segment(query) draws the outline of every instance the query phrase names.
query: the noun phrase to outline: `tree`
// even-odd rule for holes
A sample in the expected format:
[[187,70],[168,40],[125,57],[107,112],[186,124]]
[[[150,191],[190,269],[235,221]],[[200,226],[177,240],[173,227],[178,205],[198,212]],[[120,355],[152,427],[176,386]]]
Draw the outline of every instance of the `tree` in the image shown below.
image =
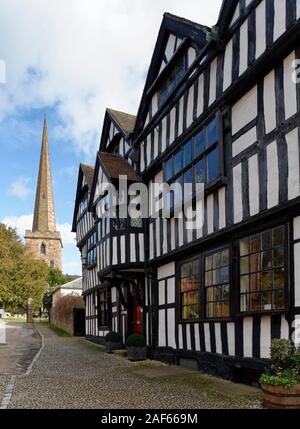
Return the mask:
[[77,276],[72,276],[67,274],[63,274],[59,269],[55,268],[49,268],[49,270],[47,280],[50,289],[52,289],[62,285],[68,282],[74,280],[72,279],[77,278]]
[[54,290],[58,287],[75,279],[79,277],[66,274],[63,274],[59,269],[55,268],[49,268],[47,279],[48,285],[48,289],[44,295],[43,300],[43,306],[49,313],[52,302],[52,294]]
[[0,304],[5,307],[8,311],[15,312],[19,310],[25,311],[27,304],[28,298],[32,298],[34,302],[34,309],[36,310],[40,308],[42,304],[42,299],[47,287],[48,266],[44,261],[36,260],[26,251],[25,245],[22,243],[15,230],[0,223]]

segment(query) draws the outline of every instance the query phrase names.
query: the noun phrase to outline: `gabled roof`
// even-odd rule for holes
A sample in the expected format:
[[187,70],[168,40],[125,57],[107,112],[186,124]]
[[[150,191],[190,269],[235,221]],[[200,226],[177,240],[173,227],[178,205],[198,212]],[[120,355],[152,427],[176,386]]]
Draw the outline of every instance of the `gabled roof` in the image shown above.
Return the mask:
[[120,156],[116,155],[106,152],[98,152],[98,157],[103,167],[109,178],[114,179],[118,179],[121,174],[127,176],[128,181],[140,181],[139,177],[135,171],[131,166],[126,159]]
[[60,286],[58,286],[62,289],[82,289],[82,277],[80,277],[78,278],[73,280]]
[[223,0],[220,11],[218,19],[216,26],[218,30],[219,39],[223,37],[224,33],[229,26],[234,13],[235,9],[239,2],[239,0]]
[[120,175],[127,176],[127,180],[130,182],[139,182],[140,178],[134,170],[126,159],[118,155],[113,154],[108,152],[104,152],[98,151],[97,156],[93,181],[90,197],[89,205],[89,209],[92,210],[94,198],[95,191],[98,179],[99,169],[101,167],[108,181],[118,180]]
[[[187,34],[183,34],[181,35],[187,36],[187,35],[193,38],[195,41],[199,39],[201,43],[202,41],[202,37],[201,32],[205,32],[210,30],[210,27],[203,25],[200,24],[182,17],[166,12],[164,14],[164,18],[169,19],[173,21],[187,26],[191,28],[186,30],[189,32]],[[192,36],[193,32],[195,30],[194,37]],[[167,25],[170,26],[170,24]],[[200,35],[199,33],[200,30]]]
[[79,205],[80,200],[82,197],[82,185],[83,177],[85,177],[87,185],[86,184],[88,192],[91,192],[93,181],[94,171],[94,167],[91,166],[86,164],[80,163],[79,168],[77,186],[74,210],[72,228],[72,232],[76,232],[77,213]]
[[165,13],[162,22],[149,68],[143,93],[138,111],[134,135],[135,138],[138,134],[145,119],[148,99],[148,91],[154,81],[158,76],[167,41],[170,34],[171,33],[184,40],[190,41],[193,45],[198,47],[198,51],[201,51],[207,43],[207,34],[210,30],[210,28],[177,16],[173,15],[169,13]]
[[[109,140],[109,134],[111,123],[113,123],[118,131],[117,135],[115,137],[121,138],[122,137],[129,142],[129,138],[134,130],[136,120],[135,116],[130,114],[107,108],[105,114],[103,124],[99,150],[102,151],[107,149],[107,140]],[[110,144],[116,139],[114,138],[108,143]]]
[[124,134],[128,135],[129,134],[133,132],[136,120],[136,116],[122,112],[115,110],[111,109],[107,109],[108,113],[119,127],[119,128],[123,130]]
[[83,163],[80,164],[84,176],[86,180],[89,190],[90,191],[92,186],[93,180],[94,171],[94,167],[91,166]]
[[52,291],[51,294],[52,295],[56,292],[61,289],[67,289],[78,290],[82,290],[82,277],[79,277],[69,282],[59,286]]

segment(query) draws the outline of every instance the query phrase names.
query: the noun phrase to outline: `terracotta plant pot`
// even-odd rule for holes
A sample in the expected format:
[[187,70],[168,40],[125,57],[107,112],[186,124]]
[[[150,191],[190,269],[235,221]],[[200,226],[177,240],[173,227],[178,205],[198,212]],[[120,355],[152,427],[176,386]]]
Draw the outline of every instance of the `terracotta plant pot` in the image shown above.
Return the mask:
[[266,384],[262,384],[261,386],[263,394],[264,402],[264,408],[271,409],[300,409],[300,384],[296,385],[293,387],[287,389],[281,386],[275,386]]
[[131,361],[139,361],[146,360],[147,358],[147,347],[145,346],[141,347],[127,346],[128,358]]
[[123,345],[122,343],[119,343],[107,341],[105,343],[105,349],[106,353],[111,353],[115,350],[119,350],[122,349]]

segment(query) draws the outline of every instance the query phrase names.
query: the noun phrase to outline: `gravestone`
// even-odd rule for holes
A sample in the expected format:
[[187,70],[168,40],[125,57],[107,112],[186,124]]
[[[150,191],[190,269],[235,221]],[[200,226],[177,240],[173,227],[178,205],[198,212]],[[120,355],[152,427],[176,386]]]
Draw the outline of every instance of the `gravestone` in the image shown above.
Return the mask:
[[33,299],[31,298],[28,299],[27,308],[27,323],[33,323]]

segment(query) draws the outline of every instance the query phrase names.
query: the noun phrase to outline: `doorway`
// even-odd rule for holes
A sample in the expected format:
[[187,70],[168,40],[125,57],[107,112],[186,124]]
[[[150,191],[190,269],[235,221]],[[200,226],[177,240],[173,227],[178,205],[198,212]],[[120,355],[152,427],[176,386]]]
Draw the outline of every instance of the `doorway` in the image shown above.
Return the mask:
[[134,295],[133,298],[133,318],[132,322],[133,328],[133,333],[141,335],[142,333],[142,312],[141,305],[136,295]]

